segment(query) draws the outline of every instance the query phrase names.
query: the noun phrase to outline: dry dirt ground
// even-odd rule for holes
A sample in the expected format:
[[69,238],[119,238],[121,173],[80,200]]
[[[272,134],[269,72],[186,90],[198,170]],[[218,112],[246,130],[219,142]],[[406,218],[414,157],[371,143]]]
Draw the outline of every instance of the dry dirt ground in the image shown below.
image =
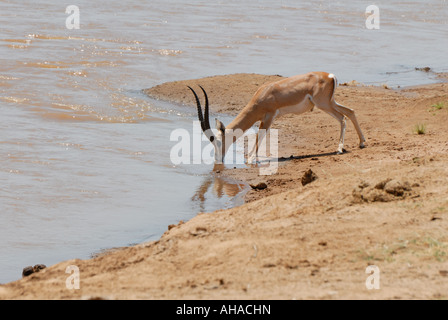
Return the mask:
[[[276,120],[272,128],[279,129],[280,166],[277,175],[259,176],[257,167],[237,169],[228,168],[212,174],[231,177],[254,184],[264,182],[268,188],[247,192],[247,203],[237,208],[201,214],[187,222],[173,226],[157,241],[117,250],[89,260],[75,260],[59,263],[18,281],[0,286],[0,299],[87,299],[96,297],[114,299],[448,299],[448,84],[442,83],[396,90],[358,85],[342,85],[337,88],[335,97],[338,102],[354,109],[367,140],[367,148],[359,150],[357,136],[352,124],[347,121],[346,154],[335,155],[339,136],[339,125],[333,118],[318,110],[297,116],[293,115]],[[145,91],[152,97],[191,105],[195,102],[185,85],[201,85],[208,91],[213,112],[237,113],[262,83],[278,80],[279,76],[239,74],[163,84]],[[66,268],[74,264],[80,269],[81,289],[73,290],[66,289]],[[379,267],[380,289],[368,290],[366,268],[372,265]],[[309,168],[318,176],[316,180],[302,187],[301,179]],[[415,125],[425,125],[424,135],[415,133]]]

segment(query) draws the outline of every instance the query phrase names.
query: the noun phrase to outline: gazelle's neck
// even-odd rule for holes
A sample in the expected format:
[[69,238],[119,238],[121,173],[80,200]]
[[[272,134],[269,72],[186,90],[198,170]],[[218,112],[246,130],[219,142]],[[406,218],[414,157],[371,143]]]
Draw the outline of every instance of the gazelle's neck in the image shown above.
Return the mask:
[[253,112],[255,107],[252,103],[247,104],[243,109],[226,128],[226,130],[241,131],[242,133],[241,135],[253,126],[257,121],[261,120],[256,112]]

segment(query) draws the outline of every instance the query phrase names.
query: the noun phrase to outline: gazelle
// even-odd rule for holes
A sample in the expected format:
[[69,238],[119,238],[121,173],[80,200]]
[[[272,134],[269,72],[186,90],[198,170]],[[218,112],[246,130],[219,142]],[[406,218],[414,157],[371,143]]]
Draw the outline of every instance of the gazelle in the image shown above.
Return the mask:
[[200,101],[196,93],[192,88],[188,87],[194,94],[196,101],[199,120],[203,131],[215,148],[215,163],[223,163],[226,152],[233,143],[258,121],[260,121],[259,130],[256,138],[256,142],[248,160],[248,164],[258,160],[258,147],[275,118],[289,113],[300,114],[311,110],[315,106],[329,114],[339,121],[341,128],[339,143],[337,153],[343,153],[345,131],[346,127],[346,116],[350,119],[354,125],[360,140],[359,148],[364,148],[365,139],[353,110],[335,102],[334,93],[337,86],[337,80],[334,75],[324,72],[311,72],[306,74],[294,76],[274,82],[263,85],[258,89],[250,101],[227,127],[216,118],[216,135],[211,131],[209,120],[209,103],[206,91],[200,85],[205,97],[205,108],[203,116]]

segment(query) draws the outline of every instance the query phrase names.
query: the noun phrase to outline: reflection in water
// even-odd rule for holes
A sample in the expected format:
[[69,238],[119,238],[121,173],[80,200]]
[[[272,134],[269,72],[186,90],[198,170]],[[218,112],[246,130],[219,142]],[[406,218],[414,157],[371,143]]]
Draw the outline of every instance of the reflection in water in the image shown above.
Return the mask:
[[[207,176],[197,190],[192,198],[193,203],[198,204],[201,211],[206,213],[207,209],[207,200],[215,201],[217,199],[222,199],[226,200],[225,207],[236,206],[244,203],[244,196],[248,190],[248,184],[243,182],[234,180],[226,177],[221,177],[213,174]],[[206,197],[210,190],[212,194],[210,197]]]

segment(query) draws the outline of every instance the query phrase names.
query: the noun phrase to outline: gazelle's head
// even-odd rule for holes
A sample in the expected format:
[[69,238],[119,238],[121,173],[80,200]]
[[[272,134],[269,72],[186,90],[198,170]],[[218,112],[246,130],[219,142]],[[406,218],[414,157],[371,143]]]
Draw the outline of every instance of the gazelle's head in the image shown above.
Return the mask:
[[205,97],[205,103],[204,116],[202,113],[202,109],[199,98],[196,93],[192,88],[188,86],[188,88],[192,91],[194,95],[196,100],[198,116],[201,126],[203,132],[213,145],[215,151],[214,156],[215,160],[215,164],[222,164],[224,161],[224,157],[226,152],[225,137],[225,127],[223,123],[217,119],[215,119],[217,132],[214,134],[210,127],[209,116],[209,103],[207,94],[205,90],[200,86],[199,86],[203,92]]

